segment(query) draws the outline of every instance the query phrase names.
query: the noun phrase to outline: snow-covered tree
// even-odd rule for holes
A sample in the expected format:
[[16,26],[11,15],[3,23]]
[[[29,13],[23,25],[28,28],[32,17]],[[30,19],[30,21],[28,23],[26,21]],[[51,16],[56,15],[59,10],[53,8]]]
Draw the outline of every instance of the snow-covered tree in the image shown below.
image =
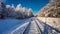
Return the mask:
[[16,11],[21,11],[22,9],[22,8],[21,4],[18,4],[16,8]]
[[11,5],[6,5],[6,8],[2,2],[0,2],[0,18],[6,17],[15,18],[25,18],[33,16],[32,11],[31,9],[27,9],[27,8],[21,6],[21,4],[18,4],[16,8],[15,8],[13,3],[11,7]]
[[24,7],[22,9],[22,13],[24,17],[24,18],[28,17],[27,12],[28,14],[28,9]]
[[16,18],[23,18],[22,15],[23,17],[22,12],[22,8],[21,4],[18,4],[15,10],[17,15],[16,14]]
[[28,10],[28,17],[32,17],[33,16],[32,9],[30,7]]
[[15,17],[15,8],[13,4],[11,5],[13,6],[7,5],[6,4],[6,8],[8,13],[8,17]]
[[29,9],[26,8],[21,6],[21,4],[18,4],[16,8],[17,15],[18,13],[21,14],[17,16],[21,16],[21,18],[33,17],[31,16],[33,16],[32,11],[33,10],[29,8]]
[[0,18],[4,18],[7,17],[7,14],[5,6],[1,1],[0,4]]

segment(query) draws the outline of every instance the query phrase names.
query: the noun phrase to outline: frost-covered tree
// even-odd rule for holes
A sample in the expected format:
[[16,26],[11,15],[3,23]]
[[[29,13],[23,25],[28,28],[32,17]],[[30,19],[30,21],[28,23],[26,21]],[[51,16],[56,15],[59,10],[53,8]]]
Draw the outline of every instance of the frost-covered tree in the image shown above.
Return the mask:
[[25,18],[33,16],[32,11],[31,9],[27,9],[27,8],[21,6],[21,4],[18,4],[16,8],[15,8],[13,4],[12,3],[12,7],[11,5],[6,5],[6,8],[2,2],[0,2],[0,18],[8,17],[13,18]]
[[15,17],[15,8],[13,4],[11,5],[13,6],[7,5],[6,4],[6,8],[8,13],[8,17]]
[[16,8],[17,15],[18,13],[19,15],[17,16],[21,16],[21,18],[33,17],[31,16],[33,16],[32,9],[29,8],[29,9],[26,8],[21,6],[21,4],[18,4]]
[[21,4],[18,4],[15,10],[17,15],[16,14],[16,18],[23,18],[22,15],[23,17],[22,12],[22,8]]
[[1,1],[0,4],[0,18],[4,18],[7,17],[7,14],[5,6]]
[[32,17],[33,16],[32,9],[30,7],[28,10],[28,17]]

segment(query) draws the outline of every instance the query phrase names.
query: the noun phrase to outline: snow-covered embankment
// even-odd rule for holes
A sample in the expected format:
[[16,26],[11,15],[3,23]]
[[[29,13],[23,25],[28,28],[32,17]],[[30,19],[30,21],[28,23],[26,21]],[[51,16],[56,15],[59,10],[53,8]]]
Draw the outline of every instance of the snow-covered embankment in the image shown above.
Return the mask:
[[58,29],[60,32],[60,28],[59,30],[60,26],[60,18],[53,18],[47,17],[49,18],[45,17],[37,17],[38,19],[51,26],[55,28],[59,28]]

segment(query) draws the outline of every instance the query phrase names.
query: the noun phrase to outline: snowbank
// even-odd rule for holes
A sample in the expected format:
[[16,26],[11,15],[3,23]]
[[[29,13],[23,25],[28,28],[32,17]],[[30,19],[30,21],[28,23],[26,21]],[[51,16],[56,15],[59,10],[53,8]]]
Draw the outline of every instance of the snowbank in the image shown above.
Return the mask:
[[38,19],[51,26],[55,28],[58,28],[60,31],[59,27],[60,29],[60,18],[51,18],[47,17],[49,18],[41,17],[37,17]]
[[19,20],[15,19],[0,19],[0,34],[2,34],[4,32],[8,31],[12,29],[14,29],[19,26],[23,24],[30,19]]

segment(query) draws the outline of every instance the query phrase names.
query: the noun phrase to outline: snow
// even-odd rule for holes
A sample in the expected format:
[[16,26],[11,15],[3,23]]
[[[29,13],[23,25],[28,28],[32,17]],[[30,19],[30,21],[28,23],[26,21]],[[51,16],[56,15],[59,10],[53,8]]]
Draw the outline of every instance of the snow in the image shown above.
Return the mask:
[[[41,29],[40,31],[42,31],[41,34],[60,34],[60,32],[59,29],[57,29],[52,26],[51,26],[52,24],[51,25],[47,24],[49,22],[45,20],[45,21],[41,21],[41,18],[40,18],[40,21],[39,18],[36,21],[37,21],[37,23],[39,25],[39,28]],[[44,20],[43,17],[42,20]],[[53,22],[50,22],[50,23],[53,23]],[[51,18],[51,19],[53,19]],[[50,20],[49,21],[50,21]],[[53,20],[52,20],[53,21]],[[46,21],[46,22],[45,21]]]
[[[23,20],[12,19],[8,19],[2,20],[0,18],[0,34],[56,34],[60,34],[60,31],[59,31],[55,28],[47,24],[35,17],[30,17],[32,18],[28,18]],[[3,33],[1,33],[1,32],[2,32]]]
[[25,23],[22,25],[18,27],[10,33],[8,34],[23,34],[24,31],[29,23],[28,21],[27,23]]
[[39,30],[34,20],[33,21],[32,20],[26,29],[24,33],[25,34],[40,34]]
[[27,21],[29,20],[29,18],[27,19],[22,20],[12,19],[0,19],[0,34],[2,34],[4,32],[14,29],[23,24]]
[[[0,18],[9,18],[7,17],[14,18],[24,18],[31,17],[31,14],[33,17],[32,10],[33,9],[22,7],[21,3],[20,5],[19,3],[15,8],[14,4],[10,5],[4,5],[4,3],[0,2]],[[28,16],[28,14],[29,14],[29,15]]]
[[36,21],[41,30],[44,31],[44,23],[40,22],[37,20]]

